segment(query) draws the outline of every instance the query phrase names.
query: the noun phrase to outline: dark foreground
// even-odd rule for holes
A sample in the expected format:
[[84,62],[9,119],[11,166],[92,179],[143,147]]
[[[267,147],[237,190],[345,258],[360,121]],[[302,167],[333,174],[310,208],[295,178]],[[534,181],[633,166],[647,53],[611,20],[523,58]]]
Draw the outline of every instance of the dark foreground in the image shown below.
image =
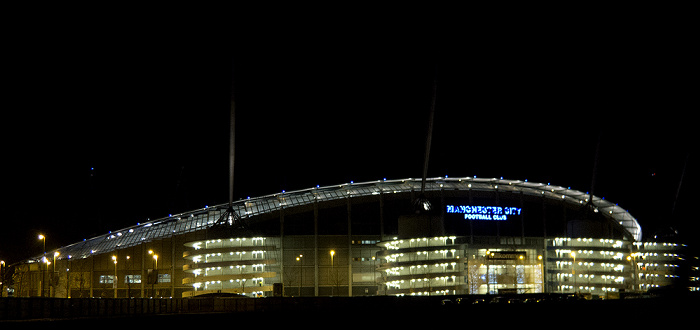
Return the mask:
[[621,326],[635,327],[655,325],[663,325],[683,328],[700,319],[700,296],[690,295],[598,301],[577,300],[570,297],[525,297],[521,295],[516,297],[435,297],[369,297],[271,298],[254,299],[242,298],[220,298],[192,299],[186,302],[197,308],[179,306],[180,310],[171,310],[160,313],[120,314],[104,312],[98,315],[67,315],[39,318],[6,317],[0,321],[6,325],[14,323],[18,326],[32,324],[40,325],[49,322],[71,325],[94,326],[114,325],[137,326],[215,326],[225,324],[233,326],[299,326],[315,328],[350,327],[362,327],[409,326],[421,324],[415,328],[441,328],[446,325],[489,325],[499,328],[507,326],[558,326],[566,328],[589,328]]

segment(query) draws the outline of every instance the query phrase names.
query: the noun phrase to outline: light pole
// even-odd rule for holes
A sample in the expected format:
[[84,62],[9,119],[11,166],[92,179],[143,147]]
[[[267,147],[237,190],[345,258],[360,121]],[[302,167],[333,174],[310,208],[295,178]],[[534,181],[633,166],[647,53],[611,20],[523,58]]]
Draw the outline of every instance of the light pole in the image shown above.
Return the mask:
[[3,281],[4,283],[4,274],[5,262],[4,260],[0,260],[0,298],[4,297],[3,296],[4,288]]
[[56,258],[61,255],[60,254],[58,251],[55,251],[53,255],[53,265],[54,263],[53,269],[54,274],[56,271],[55,266],[56,268]]
[[302,260],[303,256],[301,253],[295,260],[299,262],[300,272],[300,279],[298,296],[301,297],[301,293],[303,282],[303,264]]
[[156,293],[154,289],[154,285],[159,282],[158,281],[159,274],[158,273],[158,256],[157,254],[153,254],[153,258],[155,261],[155,274],[154,272],[155,277],[152,283],[152,288],[154,296],[155,298],[156,294]]
[[114,265],[114,277],[113,284],[114,294],[114,298],[117,298],[117,285],[118,281],[117,272],[117,256],[113,254],[112,258]]
[[153,273],[155,277],[152,281],[151,284],[152,284],[152,288],[153,296],[155,297],[154,285],[158,282],[158,272],[157,268],[158,256],[153,250],[150,250],[148,251],[149,255],[152,255],[155,265],[154,267],[154,271]]
[[375,295],[379,295],[379,289],[377,284],[376,269],[376,257],[374,256],[371,257],[372,261],[372,269],[373,283],[376,289]]
[[332,285],[332,291],[331,296],[335,295],[334,294],[334,291],[337,280],[337,276],[332,275],[335,274],[334,267],[334,258],[335,252],[334,250],[330,250],[331,264],[331,275],[333,280]]
[[[51,281],[53,285],[52,285],[54,289],[51,295],[53,297],[55,297],[57,284],[58,284],[58,278],[56,270],[56,258],[61,254],[57,251],[55,251],[53,255],[53,267],[51,277]],[[53,283],[55,277],[57,283]]]
[[571,252],[571,254],[570,254],[573,259],[572,268],[572,275],[574,278],[574,292],[576,292],[577,288],[576,281],[577,283],[575,272],[576,258],[576,254],[575,252]]
[[[46,237],[42,234],[38,234],[38,239],[43,241],[43,252],[44,256],[43,258],[43,262],[47,263],[46,256],[46,247],[45,243],[46,241]],[[40,287],[40,296],[43,297],[44,295],[45,272],[42,268],[42,279]],[[48,264],[47,267],[48,269]]]
[[537,266],[539,269],[539,274],[541,274],[541,276],[539,280],[541,281],[541,286],[538,291],[543,292],[544,292],[545,288],[546,279],[546,274],[543,265],[543,257],[542,255],[538,255],[537,260],[538,258],[538,262]]
[[43,234],[39,234],[38,237],[38,239],[43,241],[43,250],[45,254],[46,248],[45,246],[46,238]]
[[[133,275],[126,275],[125,280],[126,280],[127,288],[127,298],[131,298],[130,293],[130,286],[132,279]],[[129,269],[129,265],[128,263],[130,259],[130,256],[127,255],[126,258],[125,270],[128,274]]]

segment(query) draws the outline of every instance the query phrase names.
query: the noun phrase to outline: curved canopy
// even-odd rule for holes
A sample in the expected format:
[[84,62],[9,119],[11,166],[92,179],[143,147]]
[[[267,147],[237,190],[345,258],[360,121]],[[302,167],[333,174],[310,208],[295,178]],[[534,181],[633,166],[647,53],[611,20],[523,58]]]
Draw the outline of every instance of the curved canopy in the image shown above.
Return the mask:
[[[85,258],[94,253],[104,253],[172,236],[204,229],[213,225],[227,208],[229,204],[221,204],[173,215],[111,232],[57,249],[60,254],[59,259],[70,258]],[[428,178],[425,187],[426,191],[453,190],[494,190],[516,192],[579,204],[589,203],[589,197],[595,210],[621,226],[637,241],[641,240],[642,234],[641,227],[633,216],[620,207],[601,198],[564,187],[526,181],[489,178],[487,179],[469,177],[455,178]],[[244,219],[286,208],[310,204],[317,200],[322,201],[361,196],[418,191],[421,187],[421,179],[408,178],[396,180],[381,180],[358,183],[353,182],[330,186],[312,188],[245,199],[234,202],[232,206],[238,215]]]

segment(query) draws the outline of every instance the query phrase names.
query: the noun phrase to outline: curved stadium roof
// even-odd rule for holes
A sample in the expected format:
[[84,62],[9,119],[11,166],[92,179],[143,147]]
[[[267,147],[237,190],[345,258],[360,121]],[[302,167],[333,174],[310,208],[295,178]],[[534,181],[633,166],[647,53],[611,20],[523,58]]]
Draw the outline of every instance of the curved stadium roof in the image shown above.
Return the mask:
[[[227,208],[229,204],[221,204],[173,215],[150,221],[95,237],[57,249],[60,254],[60,259],[69,258],[84,258],[94,253],[105,253],[172,236],[205,229],[213,225]],[[233,208],[241,218],[248,218],[286,208],[310,204],[317,200],[323,201],[362,196],[417,191],[421,190],[421,179],[408,178],[396,180],[382,180],[357,183],[352,182],[338,185],[312,188],[288,192],[284,192],[233,202]],[[529,195],[561,200],[576,204],[587,203],[591,195],[564,187],[518,180],[467,177],[457,178],[428,178],[425,187],[426,191],[453,190],[468,190],[485,191],[498,189],[499,191],[518,192]],[[623,227],[637,241],[641,240],[641,228],[635,218],[622,208],[599,197],[592,196],[592,205],[607,218]],[[29,260],[39,260],[40,256]]]

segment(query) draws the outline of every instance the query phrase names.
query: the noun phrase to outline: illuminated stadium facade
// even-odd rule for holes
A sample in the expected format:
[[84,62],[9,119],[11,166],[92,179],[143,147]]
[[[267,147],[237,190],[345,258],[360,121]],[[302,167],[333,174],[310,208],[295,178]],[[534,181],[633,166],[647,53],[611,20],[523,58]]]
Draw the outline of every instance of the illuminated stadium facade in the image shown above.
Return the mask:
[[683,257],[683,246],[676,243],[642,242],[642,229],[634,217],[614,203],[570,188],[520,180],[440,177],[428,179],[421,197],[421,179],[385,180],[320,187],[239,200],[230,205],[235,215],[221,217],[230,210],[228,204],[208,207],[142,223],[60,248],[16,265],[14,279],[15,296],[90,297],[189,297],[212,293],[235,293],[253,297],[280,296],[440,295],[546,293],[581,293],[592,297],[613,298],[624,292],[641,292],[682,282],[684,275],[679,272]]

